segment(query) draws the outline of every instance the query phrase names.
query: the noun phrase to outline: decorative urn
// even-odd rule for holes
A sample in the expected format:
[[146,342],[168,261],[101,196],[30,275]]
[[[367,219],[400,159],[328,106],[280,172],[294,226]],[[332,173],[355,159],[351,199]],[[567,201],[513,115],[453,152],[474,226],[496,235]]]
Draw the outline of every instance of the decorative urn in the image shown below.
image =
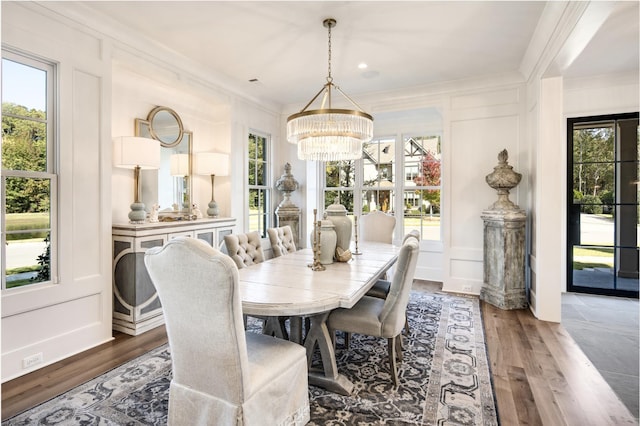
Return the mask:
[[513,167],[508,164],[508,153],[506,149],[503,149],[498,156],[499,164],[495,167],[493,172],[486,176],[486,181],[488,185],[497,191],[498,199],[493,205],[489,207],[489,210],[515,210],[520,208],[509,200],[509,191],[518,185],[522,177],[520,173],[513,171]]
[[347,216],[347,211],[344,205],[340,204],[337,198],[325,211],[325,215],[326,219],[332,222],[334,226],[337,238],[337,246],[343,250],[348,250],[350,247],[351,237],[353,225],[351,221]]
[[283,193],[284,197],[282,201],[279,205],[279,207],[283,207],[296,206],[291,202],[290,197],[291,193],[298,189],[299,184],[296,180],[291,173],[291,167],[290,163],[286,163],[284,167],[285,173],[276,181],[275,185],[276,189],[277,189]]
[[[318,229],[314,229],[311,233],[310,237],[311,245],[315,248],[315,244],[319,244],[319,260],[322,265],[333,264],[334,255],[336,248],[336,242],[337,238],[334,226],[332,222],[328,220],[322,220]],[[319,241],[315,238],[317,238],[316,232],[319,232]]]

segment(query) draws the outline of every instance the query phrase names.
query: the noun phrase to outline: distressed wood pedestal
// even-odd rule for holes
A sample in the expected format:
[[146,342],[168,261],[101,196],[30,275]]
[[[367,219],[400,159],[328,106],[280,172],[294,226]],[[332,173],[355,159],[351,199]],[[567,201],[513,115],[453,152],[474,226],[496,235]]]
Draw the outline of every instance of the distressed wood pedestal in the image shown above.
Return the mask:
[[281,205],[276,208],[277,226],[280,227],[287,225],[291,226],[294,241],[297,248],[301,247],[300,233],[301,210],[296,206],[289,202],[287,205]]
[[524,211],[519,209],[511,210],[484,210],[481,216],[484,222],[484,281],[480,295],[481,299],[501,309],[522,309],[528,306],[525,278],[525,235],[526,215]]

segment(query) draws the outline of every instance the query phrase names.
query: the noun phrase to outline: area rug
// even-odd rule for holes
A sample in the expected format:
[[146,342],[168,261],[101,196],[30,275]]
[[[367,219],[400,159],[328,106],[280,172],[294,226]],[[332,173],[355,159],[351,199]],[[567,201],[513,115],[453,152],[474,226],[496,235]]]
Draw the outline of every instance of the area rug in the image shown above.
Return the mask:
[[[386,340],[353,334],[348,351],[338,342],[337,353],[338,370],[355,384],[352,396],[342,396],[313,386],[309,387],[311,415],[311,425],[498,425],[488,365],[478,299],[444,294],[412,291],[408,309],[410,332],[403,340],[403,360],[399,367],[400,385],[393,389],[387,359]],[[3,421],[2,425],[165,425],[167,417],[168,391],[171,378],[170,349],[164,345],[66,393],[10,419]]]

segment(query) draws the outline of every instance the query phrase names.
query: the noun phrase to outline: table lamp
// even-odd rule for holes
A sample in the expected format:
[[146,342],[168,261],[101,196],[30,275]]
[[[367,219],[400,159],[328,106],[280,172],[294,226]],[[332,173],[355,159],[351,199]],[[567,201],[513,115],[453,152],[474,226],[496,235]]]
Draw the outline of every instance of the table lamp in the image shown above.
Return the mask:
[[113,157],[114,165],[119,168],[134,169],[134,201],[130,206],[131,210],[128,215],[131,224],[139,224],[144,223],[146,218],[145,205],[141,201],[141,190],[140,169],[158,169],[160,166],[160,145],[159,141],[152,139],[140,137],[122,136],[113,138]]
[[214,218],[219,216],[219,209],[214,196],[214,179],[216,175],[221,176],[228,176],[229,172],[229,157],[227,154],[217,153],[197,153],[195,156],[195,173],[201,175],[211,175],[211,200],[208,204],[207,215]]

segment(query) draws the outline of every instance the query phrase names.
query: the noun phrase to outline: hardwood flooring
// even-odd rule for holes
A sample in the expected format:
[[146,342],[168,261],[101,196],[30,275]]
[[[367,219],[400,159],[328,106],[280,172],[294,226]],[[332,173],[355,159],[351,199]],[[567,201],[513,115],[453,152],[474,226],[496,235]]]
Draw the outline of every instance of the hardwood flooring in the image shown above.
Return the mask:
[[639,425],[636,420],[561,324],[538,321],[529,310],[504,311],[486,303],[481,303],[487,348],[499,417],[502,425],[574,425],[578,426]]
[[[536,320],[528,310],[504,311],[482,302],[483,319],[500,423],[505,426],[520,425],[578,425],[583,426],[638,425],[638,421],[633,417],[561,325]],[[166,342],[165,327],[159,327],[136,337],[114,332],[115,340],[24,376],[2,384],[2,418],[5,419],[58,395]]]
[[1,395],[1,402],[2,419],[6,419],[63,393],[100,375],[167,342],[165,327],[161,326],[135,337],[114,331],[114,340],[28,374],[2,384]]

